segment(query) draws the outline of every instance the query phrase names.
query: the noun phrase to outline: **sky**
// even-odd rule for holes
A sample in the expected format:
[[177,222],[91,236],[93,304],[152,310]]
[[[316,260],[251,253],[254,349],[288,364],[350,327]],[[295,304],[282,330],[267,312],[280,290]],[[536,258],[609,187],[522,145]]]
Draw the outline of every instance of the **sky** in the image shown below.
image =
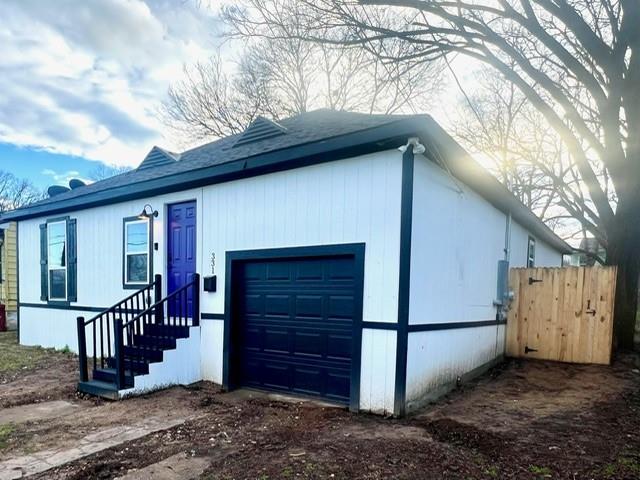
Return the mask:
[[[0,0],[0,169],[31,180],[37,187],[44,189],[53,184],[67,185],[70,178],[88,179],[100,163],[116,166],[136,167],[154,145],[180,151],[166,126],[159,121],[157,113],[170,85],[183,78],[183,67],[209,58],[221,49],[228,57],[233,55],[233,46],[223,42],[221,36],[224,27],[218,16],[222,0]],[[446,113],[459,93],[450,81],[449,87],[432,102],[431,114],[447,125]],[[472,70],[463,62],[453,61],[463,65],[461,80]]]
[[41,189],[55,183],[65,184],[70,177],[87,178],[100,162],[116,166],[137,166],[154,144],[172,149],[171,137],[157,118],[157,112],[170,84],[181,78],[183,65],[209,58],[220,45],[221,25],[215,8],[196,0],[101,0],[83,1],[1,0],[0,5],[0,169],[31,180]]

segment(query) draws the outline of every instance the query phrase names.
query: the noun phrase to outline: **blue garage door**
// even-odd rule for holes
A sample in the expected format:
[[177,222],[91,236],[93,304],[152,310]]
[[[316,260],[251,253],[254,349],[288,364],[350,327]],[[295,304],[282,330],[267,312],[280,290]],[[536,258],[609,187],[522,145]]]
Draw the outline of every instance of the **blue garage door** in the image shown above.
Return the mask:
[[353,257],[324,258],[253,261],[240,264],[238,274],[234,280],[237,321],[234,365],[239,366],[237,382],[243,386],[322,397],[342,403],[349,403],[353,321],[355,313],[355,297],[356,283],[355,263]]

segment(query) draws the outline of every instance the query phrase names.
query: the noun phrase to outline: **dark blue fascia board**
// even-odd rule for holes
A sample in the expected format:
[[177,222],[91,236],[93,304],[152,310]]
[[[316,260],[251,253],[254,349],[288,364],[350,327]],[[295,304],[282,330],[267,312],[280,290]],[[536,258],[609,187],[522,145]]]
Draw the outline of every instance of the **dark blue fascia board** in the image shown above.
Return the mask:
[[416,136],[425,126],[425,117],[418,119],[414,118],[401,120],[388,124],[328,139],[270,152],[225,163],[179,173],[68,199],[62,199],[54,203],[32,206],[6,213],[0,220],[19,220],[85,209],[209,185],[342,159],[393,148],[406,143],[407,136]]

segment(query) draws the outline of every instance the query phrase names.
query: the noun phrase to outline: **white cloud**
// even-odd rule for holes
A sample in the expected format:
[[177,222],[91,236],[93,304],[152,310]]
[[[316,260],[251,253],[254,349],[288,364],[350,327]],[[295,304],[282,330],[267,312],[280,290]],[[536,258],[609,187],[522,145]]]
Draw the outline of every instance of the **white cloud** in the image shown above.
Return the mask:
[[91,180],[80,177],[79,171],[72,170],[61,173],[51,169],[45,169],[41,171],[41,174],[52,178],[55,184],[64,186],[68,186],[70,179],[78,179],[82,180],[86,184],[92,183]]
[[207,58],[214,50],[220,25],[214,10],[198,2],[159,0],[95,0],[91,2],[64,0],[45,2],[38,0],[4,0],[0,9],[0,44],[2,48],[2,60],[0,64],[0,141],[22,146],[31,146],[53,152],[75,155],[116,165],[137,165],[154,143],[172,147],[162,136],[163,128],[155,117],[155,112],[170,83],[181,77],[183,64]]

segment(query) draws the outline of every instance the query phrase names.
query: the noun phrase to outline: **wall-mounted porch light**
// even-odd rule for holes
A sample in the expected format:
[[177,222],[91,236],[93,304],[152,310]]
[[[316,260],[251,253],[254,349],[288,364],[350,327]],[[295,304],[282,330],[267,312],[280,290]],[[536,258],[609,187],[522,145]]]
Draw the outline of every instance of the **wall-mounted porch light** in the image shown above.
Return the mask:
[[157,210],[153,210],[153,207],[149,204],[145,204],[141,212],[138,217],[142,220],[144,219],[148,219],[152,217],[158,217],[158,212]]

